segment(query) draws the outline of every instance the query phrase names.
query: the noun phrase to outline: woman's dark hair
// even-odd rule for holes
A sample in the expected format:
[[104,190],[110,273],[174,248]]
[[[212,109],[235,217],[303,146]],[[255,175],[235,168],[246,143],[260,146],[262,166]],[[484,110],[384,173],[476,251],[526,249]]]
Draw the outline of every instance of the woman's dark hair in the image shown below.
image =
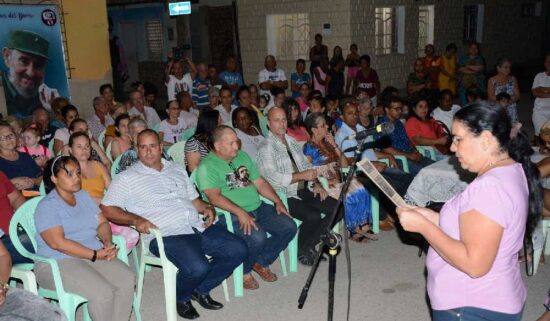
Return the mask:
[[113,91],[113,86],[111,84],[107,83],[106,84],[102,84],[99,88],[99,92],[102,96],[103,92],[107,89],[111,89],[109,90]]
[[74,156],[57,156],[47,161],[47,162],[44,168],[43,177],[44,184],[46,193],[48,193],[55,188],[55,184],[51,181],[53,176],[57,176],[60,171],[63,170],[68,174],[66,167],[68,163],[73,162],[79,168],[79,164]]
[[366,55],[362,55],[360,58],[360,62],[364,61],[363,60],[370,64],[371,60],[370,56],[365,54]]
[[296,65],[303,64],[305,68],[306,63],[304,59],[297,59],[296,64]]
[[450,96],[452,98],[453,95],[451,90],[449,89],[443,89],[445,90],[441,90],[440,95],[440,99],[443,99],[444,96]]
[[241,86],[240,86],[236,94],[237,99],[240,99],[240,95],[244,92],[248,92],[250,93],[249,87],[245,85]]
[[[417,104],[421,102],[421,101],[425,101],[428,105],[428,109],[429,107],[429,101],[427,97],[423,95],[417,93],[413,95],[408,99],[408,103],[410,107],[409,114],[407,119],[413,117],[421,121],[423,120],[417,115],[416,110]],[[429,112],[427,116],[427,120],[432,118]]]
[[249,117],[253,124],[253,118],[252,111],[249,109],[245,107],[238,107],[233,111],[231,115],[232,119],[232,124],[234,128],[237,128],[236,124],[238,123],[236,122],[238,114],[242,112],[247,113]]
[[75,127],[77,123],[85,123],[87,126],[87,122],[83,119],[79,118],[77,118],[73,120],[69,126],[69,131],[72,132],[73,132]]
[[[300,114],[300,109],[299,105],[294,98],[288,98],[283,102],[283,106],[282,106],[285,111],[287,119],[287,122],[288,128],[292,128],[299,127],[303,126],[303,123],[302,118]],[[292,121],[291,117],[292,109],[297,109],[298,113],[298,118],[294,121]]]
[[448,51],[453,50],[457,51],[458,49],[456,45],[457,44],[451,43],[449,43],[446,47],[446,49],[444,50]]
[[354,43],[350,45],[350,50],[354,48],[357,49],[358,49],[358,48],[357,44]]
[[520,130],[515,137],[511,137],[512,125],[509,117],[506,111],[502,108],[498,108],[486,102],[477,102],[466,106],[461,109],[454,115],[454,119],[459,121],[463,124],[477,137],[485,130],[489,131],[498,141],[502,152],[507,152],[512,159],[522,165],[527,180],[529,192],[528,212],[526,230],[525,235],[526,239],[530,239],[533,231],[539,220],[542,211],[543,201],[543,194],[539,171],[536,165],[531,161],[530,157],[534,153],[528,136],[525,132]]
[[321,119],[325,119],[325,115],[324,114],[319,112],[314,112],[316,113],[312,113],[307,116],[304,122],[304,126],[306,130],[310,136],[313,134],[312,130],[313,128],[317,128],[318,119],[323,118]]
[[215,110],[205,110],[199,116],[195,133],[193,137],[202,143],[205,144],[211,148],[212,144],[211,143],[211,135],[213,131],[218,125],[219,111]]
[[87,133],[81,132],[77,132],[72,134],[71,134],[68,142],[68,146],[71,147],[73,146],[75,140],[80,137],[86,137],[90,143],[90,139]]
[[116,117],[114,125],[116,129],[116,136],[119,137],[120,135],[120,133],[118,131],[118,126],[120,125],[121,121],[126,119],[130,120],[130,118],[129,114],[125,113]]
[[512,64],[512,62],[508,57],[502,56],[504,57],[501,57],[497,60],[496,67],[502,67],[503,64],[507,62],[511,64]]
[[168,101],[167,101],[165,105],[165,109],[169,109],[169,105],[173,102],[176,102],[178,105],[178,109],[179,107],[179,102],[176,100],[170,100]]
[[73,105],[70,104],[65,106],[61,109],[61,114],[64,120],[65,119],[66,121],[67,116],[70,111],[75,111],[78,115],[78,109]]

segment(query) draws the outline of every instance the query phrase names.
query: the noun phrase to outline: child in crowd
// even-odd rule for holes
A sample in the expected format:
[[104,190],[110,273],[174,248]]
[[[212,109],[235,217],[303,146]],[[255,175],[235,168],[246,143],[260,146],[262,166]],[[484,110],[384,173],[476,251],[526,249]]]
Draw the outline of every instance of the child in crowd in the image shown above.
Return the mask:
[[19,147],[17,151],[25,153],[32,157],[38,166],[43,169],[46,163],[51,157],[51,153],[49,149],[39,143],[41,136],[41,130],[39,125],[35,123],[29,123],[23,130],[21,135],[23,146]]
[[346,88],[345,90],[346,94],[351,94],[351,90],[350,92],[352,81],[355,77],[359,69],[360,63],[359,61],[360,57],[358,53],[358,48],[356,44],[351,44],[350,49],[350,54],[348,54],[346,59],[345,61],[345,65],[348,69],[346,83]]
[[260,110],[264,111],[267,106],[268,105],[270,100],[270,96],[266,94],[259,96],[259,106]]
[[441,91],[440,98],[440,104],[432,113],[432,117],[436,120],[440,121],[447,126],[447,129],[451,130],[452,121],[455,113],[461,108],[459,105],[453,104],[453,95],[451,90],[446,89]]
[[326,106],[328,119],[327,118],[327,123],[331,132],[334,133],[340,128],[342,124],[342,120],[339,111],[339,100],[338,96],[328,95],[325,99]]
[[296,62],[296,72],[291,74],[291,83],[292,97],[296,99],[301,96],[300,88],[303,84],[307,84],[311,88],[311,75],[305,72],[306,64],[304,59],[298,59]]
[[511,97],[508,93],[504,92],[500,93],[496,95],[496,100],[499,105],[506,110],[512,122],[512,123],[516,123],[519,121],[517,111],[516,104],[511,104]]

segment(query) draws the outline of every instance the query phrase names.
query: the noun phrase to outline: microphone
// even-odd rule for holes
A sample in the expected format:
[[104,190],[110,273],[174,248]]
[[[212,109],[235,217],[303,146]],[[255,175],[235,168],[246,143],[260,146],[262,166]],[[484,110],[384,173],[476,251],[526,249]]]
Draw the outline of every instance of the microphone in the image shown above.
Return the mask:
[[357,133],[350,135],[345,138],[347,140],[361,140],[369,136],[377,134],[389,134],[393,132],[395,128],[394,124],[390,122],[385,122]]

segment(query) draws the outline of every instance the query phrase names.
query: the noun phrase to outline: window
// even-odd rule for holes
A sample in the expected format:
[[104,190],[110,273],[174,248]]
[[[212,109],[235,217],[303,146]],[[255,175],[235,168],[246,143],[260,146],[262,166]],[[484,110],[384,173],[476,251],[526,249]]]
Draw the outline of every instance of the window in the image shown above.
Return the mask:
[[266,19],[267,35],[267,43],[268,53],[273,55],[282,60],[308,59],[309,47],[309,36],[310,32],[309,21],[309,15],[306,13],[299,13],[297,14],[267,15]]
[[481,5],[469,5],[464,7],[464,13],[463,36],[463,41],[466,43],[474,41],[477,42],[481,42],[482,40],[483,25],[484,5],[480,4]]
[[155,19],[153,20],[147,20],[145,23],[146,34],[148,55],[148,59],[152,61],[162,61],[163,43],[163,38],[162,25],[160,20]]
[[418,52],[421,57],[424,53],[424,49],[427,44],[433,44],[434,40],[434,5],[428,5],[424,6],[419,6],[418,35]]
[[404,6],[400,6],[396,7],[380,7],[375,9],[375,50],[376,54],[383,54],[404,53]]

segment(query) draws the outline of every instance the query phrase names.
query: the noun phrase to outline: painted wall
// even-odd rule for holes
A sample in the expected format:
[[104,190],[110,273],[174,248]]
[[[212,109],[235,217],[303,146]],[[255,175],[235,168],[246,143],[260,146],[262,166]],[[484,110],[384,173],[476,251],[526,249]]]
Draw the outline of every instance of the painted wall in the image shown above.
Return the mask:
[[[92,102],[93,98],[99,94],[98,89],[101,84],[112,82],[109,46],[108,24],[106,10],[106,0],[65,0],[51,1],[23,0],[21,1],[3,1],[6,3],[21,4],[28,4],[49,3],[63,6],[67,41],[67,47],[71,69],[71,78],[69,82],[72,103],[79,108],[80,116],[86,118],[93,113]],[[6,106],[2,87],[0,87],[0,111],[6,116]]]

